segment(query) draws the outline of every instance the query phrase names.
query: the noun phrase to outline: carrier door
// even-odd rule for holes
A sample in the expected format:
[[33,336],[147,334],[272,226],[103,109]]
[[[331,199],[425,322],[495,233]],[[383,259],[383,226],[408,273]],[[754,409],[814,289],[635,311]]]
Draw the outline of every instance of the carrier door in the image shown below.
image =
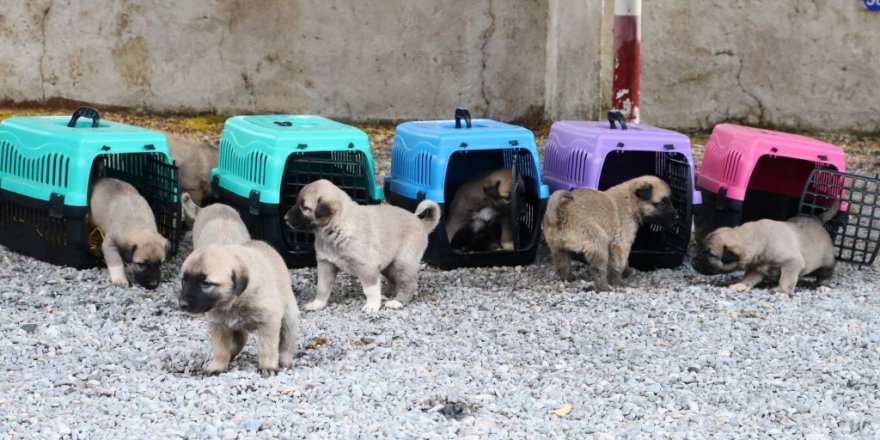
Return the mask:
[[144,174],[144,183],[140,190],[150,206],[155,216],[158,232],[168,239],[171,243],[171,255],[176,254],[182,233],[182,219],[179,183],[179,171],[177,166],[165,162],[151,155],[146,161]]
[[844,173],[825,168],[817,168],[812,171],[802,193],[799,208],[800,215],[818,216],[839,202],[839,212],[824,225],[833,239],[837,260],[860,265],[872,265],[877,255],[880,239],[880,178]]
[[[521,203],[519,195],[519,180],[518,160],[513,160],[511,165],[512,177],[512,182],[510,192],[510,212],[509,219],[514,247],[514,251],[520,249],[520,224],[520,209]],[[519,150],[515,153],[518,157]]]
[[664,240],[667,247],[684,256],[687,252],[691,234],[693,197],[693,185],[690,166],[687,160],[679,155],[670,155],[665,158],[665,167],[663,171],[664,181],[670,186],[672,204],[678,215],[678,219],[671,228],[666,228]]

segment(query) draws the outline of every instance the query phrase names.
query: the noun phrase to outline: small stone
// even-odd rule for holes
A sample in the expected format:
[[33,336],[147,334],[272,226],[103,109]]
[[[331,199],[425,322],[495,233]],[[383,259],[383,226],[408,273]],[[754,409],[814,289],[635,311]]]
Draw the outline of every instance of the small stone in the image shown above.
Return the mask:
[[263,425],[263,421],[258,419],[248,419],[243,422],[239,425],[245,430],[255,432],[259,430]]
[[20,328],[26,332],[31,334],[35,332],[35,331],[38,326],[38,324],[30,323],[26,324],[22,324]]

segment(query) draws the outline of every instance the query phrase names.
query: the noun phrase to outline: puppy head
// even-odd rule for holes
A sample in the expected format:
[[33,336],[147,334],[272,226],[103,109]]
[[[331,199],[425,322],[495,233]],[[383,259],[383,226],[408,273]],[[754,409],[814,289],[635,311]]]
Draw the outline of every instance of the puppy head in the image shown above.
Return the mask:
[[[511,203],[512,173],[511,169],[503,168],[494,171],[485,176],[482,180],[482,185],[483,191],[491,206],[499,210],[503,210],[508,209]],[[524,183],[522,177],[517,175],[517,195],[522,196],[525,192]]]
[[157,232],[144,229],[129,235],[124,242],[118,244],[120,255],[137,283],[150,290],[155,289],[159,285],[161,274],[161,264],[166,260],[171,249],[171,244],[167,239]]
[[293,229],[309,231],[319,229],[329,224],[339,213],[345,204],[351,201],[350,197],[343,191],[327,180],[322,179],[311,183],[303,187],[298,194],[296,204],[285,213],[285,222]]
[[182,267],[183,276],[181,289],[178,295],[178,304],[181,309],[190,313],[205,313],[218,306],[223,307],[235,303],[240,296],[246,289],[249,283],[249,276],[247,268],[231,246],[210,245],[196,250],[186,259]]
[[661,179],[654,176],[643,176],[631,180],[630,187],[633,193],[637,212],[643,222],[648,221],[655,223],[667,228],[672,227],[677,219],[678,215],[672,205],[670,187]]
[[693,261],[694,268],[700,273],[707,275],[713,275],[721,273],[728,273],[743,268],[745,263],[744,259],[745,255],[740,238],[732,228],[723,227],[714,231],[706,236],[700,250],[695,257]]

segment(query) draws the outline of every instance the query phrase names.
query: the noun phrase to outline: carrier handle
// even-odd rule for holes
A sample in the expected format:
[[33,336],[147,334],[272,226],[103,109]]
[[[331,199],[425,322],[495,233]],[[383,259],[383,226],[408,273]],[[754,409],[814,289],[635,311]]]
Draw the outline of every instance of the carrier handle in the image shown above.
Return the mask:
[[608,118],[610,125],[610,129],[616,129],[615,121],[619,122],[622,130],[626,130],[628,129],[625,118],[621,112],[617,111],[608,111]]
[[76,109],[73,114],[67,126],[72,128],[77,126],[76,125],[77,120],[81,117],[85,117],[92,120],[92,128],[98,128],[101,117],[99,112],[96,108],[82,106]]
[[463,108],[456,108],[454,115],[455,119],[455,129],[461,129],[461,119],[464,118],[466,125],[468,129],[472,128],[471,117],[470,113],[467,109]]

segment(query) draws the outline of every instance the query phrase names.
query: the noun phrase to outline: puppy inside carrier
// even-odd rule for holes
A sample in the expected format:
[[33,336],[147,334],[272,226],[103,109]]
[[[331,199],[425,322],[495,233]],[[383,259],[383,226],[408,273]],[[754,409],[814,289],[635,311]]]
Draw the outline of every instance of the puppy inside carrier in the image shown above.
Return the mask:
[[[414,211],[419,202],[426,199],[438,202],[443,212],[441,223],[429,236],[429,245],[424,256],[425,261],[442,269],[471,266],[527,265],[534,260],[540,236],[540,225],[549,192],[540,177],[540,163],[532,132],[524,128],[487,119],[471,120],[468,110],[458,109],[453,120],[407,122],[397,126],[392,151],[391,175],[385,177],[385,195],[390,204]],[[468,239],[495,243],[489,246],[459,242],[459,236],[473,223],[464,223],[461,228],[447,234],[447,228],[457,196],[465,200],[467,212],[489,215],[484,231],[475,231]]]
[[212,182],[221,202],[234,207],[239,211],[253,238],[267,241],[278,249],[290,268],[315,264],[314,233],[293,229],[284,222],[284,214],[295,204],[300,190],[306,185],[317,180],[326,179],[342,189],[358,204],[381,204],[382,191],[375,183],[373,159],[367,134],[356,128],[318,116],[297,115],[234,116],[226,121],[220,145],[218,167],[212,171]]
[[50,263],[81,268],[95,267],[101,260],[102,232],[88,223],[89,189],[96,180],[103,177],[117,178],[133,185],[147,201],[155,215],[158,231],[172,243],[172,253],[176,253],[182,230],[177,167],[173,165],[164,134],[128,125],[102,120],[97,110],[84,107],[76,110],[71,117],[13,117],[0,122],[0,243],[15,251]]
[[691,234],[691,216],[693,207],[701,202],[700,194],[694,191],[693,166],[690,139],[683,134],[642,124],[627,124],[620,112],[609,112],[608,121],[560,121],[552,125],[545,150],[544,181],[553,190],[572,190],[578,188],[587,188],[602,191],[628,180],[645,175],[654,175],[664,180],[670,187],[672,204],[679,217],[670,228],[653,222],[643,225],[638,232],[630,253],[629,265],[640,270],[675,267],[682,263],[686,254]]
[[703,197],[704,204],[695,212],[696,236],[699,242],[711,231],[723,226],[734,227],[744,223],[761,219],[786,220],[799,214],[799,205],[804,187],[814,170],[845,172],[845,154],[839,147],[802,136],[730,124],[719,124],[714,128],[706,147],[702,164],[697,176],[697,186]]

